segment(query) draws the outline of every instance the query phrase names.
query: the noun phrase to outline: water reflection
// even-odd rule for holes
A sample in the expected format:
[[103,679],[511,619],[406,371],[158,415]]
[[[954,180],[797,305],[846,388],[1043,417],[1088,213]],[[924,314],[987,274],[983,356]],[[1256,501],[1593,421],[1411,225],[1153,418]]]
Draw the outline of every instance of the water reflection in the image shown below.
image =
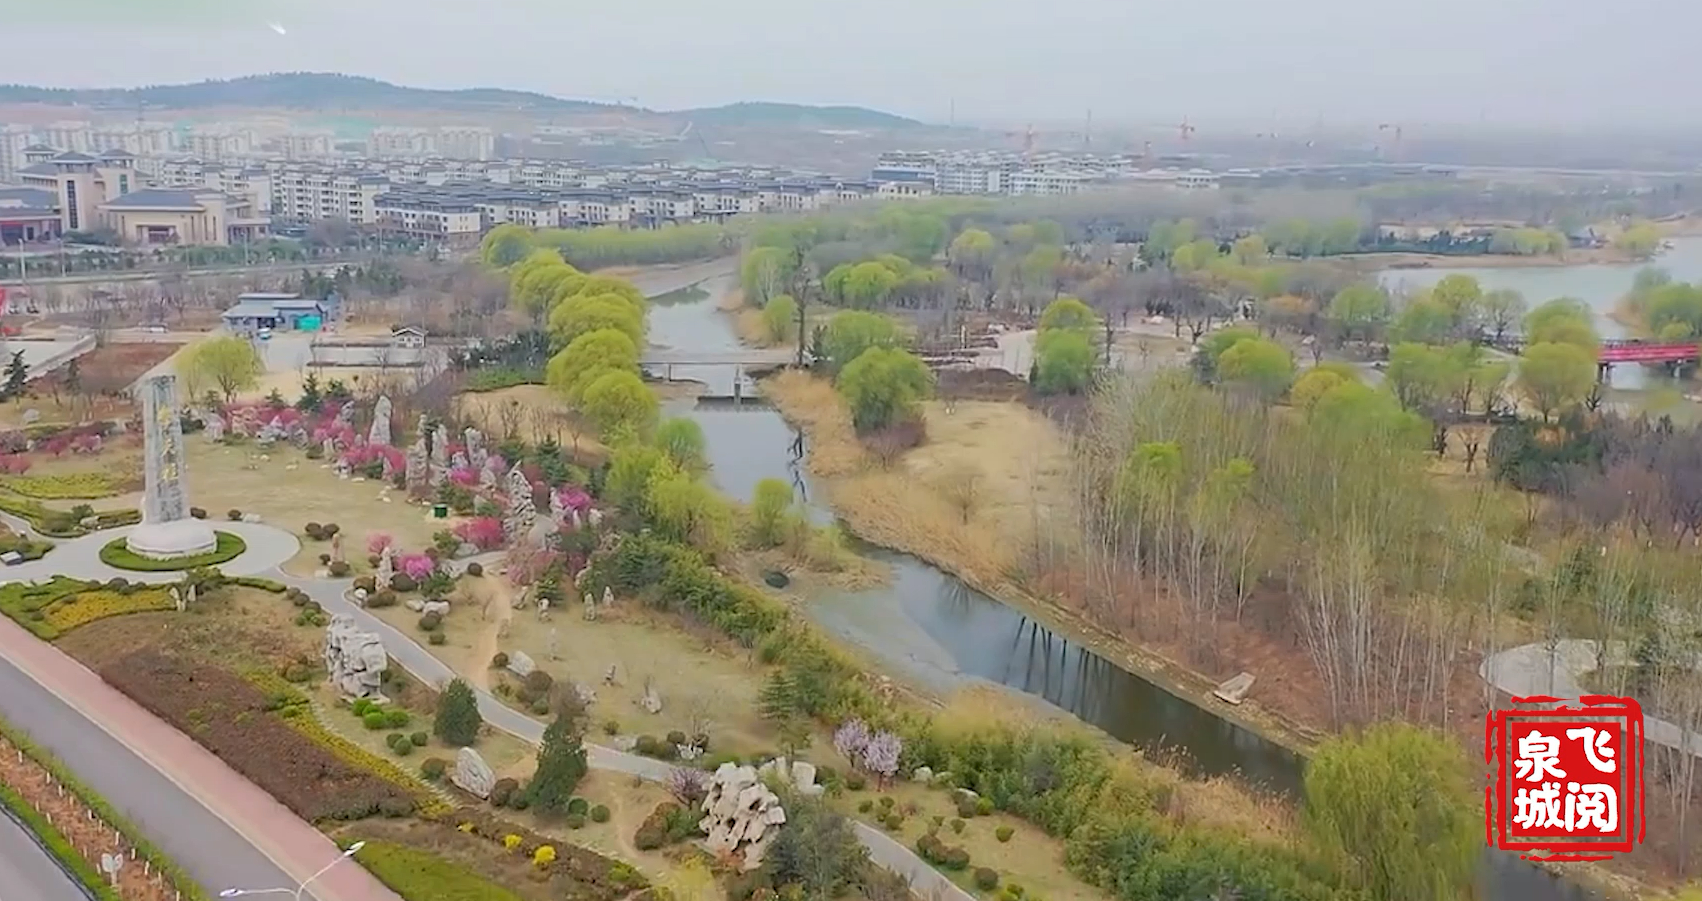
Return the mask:
[[[979,678],[1035,696],[1139,748],[1181,755],[1178,762],[1198,775],[1239,775],[1248,781],[1291,796],[1299,794],[1304,760],[1294,753],[1174,695],[1055,633],[1015,610],[912,556],[866,547],[866,553],[892,566],[892,585],[865,593],[823,593],[807,607],[815,622],[930,690],[945,692]],[[780,477],[791,482],[810,519],[820,525],[834,521],[832,513],[819,503],[804,465],[806,439],[767,404],[712,401],[671,403],[669,415],[686,415],[699,423],[705,434],[712,479],[721,491],[748,502],[761,478]],[[1589,901],[1600,897],[1549,875],[1509,854],[1486,853],[1480,876],[1480,895],[1493,901]],[[701,301],[651,309],[652,334],[674,346],[715,352],[737,347],[737,339],[711,303]],[[675,367],[674,377],[704,381],[712,395],[730,396],[734,377],[731,366]]]

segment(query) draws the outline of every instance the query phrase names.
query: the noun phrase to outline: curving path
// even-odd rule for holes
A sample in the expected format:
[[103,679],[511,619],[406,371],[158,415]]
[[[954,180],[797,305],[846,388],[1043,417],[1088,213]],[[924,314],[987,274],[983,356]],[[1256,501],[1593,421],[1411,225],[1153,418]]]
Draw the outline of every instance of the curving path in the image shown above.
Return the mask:
[[[1480,665],[1480,676],[1499,690],[1515,697],[1546,695],[1572,699],[1592,692],[1583,685],[1582,677],[1598,668],[1599,643],[1595,640],[1565,639],[1555,643],[1551,654],[1549,643],[1535,643],[1509,649],[1490,656]],[[1702,757],[1702,733],[1684,731],[1678,724],[1645,714],[1644,733],[1646,740]],[[1610,642],[1601,656],[1609,666],[1624,666],[1635,662],[1626,642]],[[1695,664],[1702,668],[1702,657]]]
[[[46,581],[56,574],[101,581],[117,577],[149,583],[176,582],[182,577],[180,571],[141,572],[108,566],[99,559],[100,550],[115,539],[126,535],[136,526],[125,526],[96,532],[73,539],[58,539],[38,535],[56,546],[41,559],[0,568],[0,581]],[[235,576],[263,576],[275,571],[299,551],[301,543],[292,533],[267,524],[224,521],[208,521],[215,531],[229,532],[242,538],[247,546],[243,554],[217,566],[224,574]],[[25,521],[7,514],[0,514],[0,520],[15,530],[36,534]]]

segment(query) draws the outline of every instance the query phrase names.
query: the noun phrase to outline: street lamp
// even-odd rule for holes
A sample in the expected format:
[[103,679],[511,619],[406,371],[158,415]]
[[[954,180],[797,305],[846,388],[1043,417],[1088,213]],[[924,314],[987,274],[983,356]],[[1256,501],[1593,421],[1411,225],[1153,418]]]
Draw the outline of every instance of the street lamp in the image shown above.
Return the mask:
[[300,901],[307,886],[338,863],[353,856],[364,846],[365,841],[357,841],[351,845],[336,858],[293,889],[287,888],[252,889],[228,888],[219,892],[218,897],[224,899],[263,894],[288,894],[292,896],[292,901]]

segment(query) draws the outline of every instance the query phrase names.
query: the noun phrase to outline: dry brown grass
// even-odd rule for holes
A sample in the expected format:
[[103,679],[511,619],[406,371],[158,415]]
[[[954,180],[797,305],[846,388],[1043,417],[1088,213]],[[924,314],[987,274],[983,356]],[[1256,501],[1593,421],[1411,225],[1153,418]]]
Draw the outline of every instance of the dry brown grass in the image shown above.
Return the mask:
[[928,440],[883,469],[864,448],[852,428],[849,412],[828,381],[800,372],[785,372],[763,382],[763,390],[788,418],[805,429],[811,439],[807,465],[826,485],[833,506],[858,534],[874,542],[933,560],[981,585],[999,584],[1038,531],[1069,520],[1063,505],[1069,468],[1065,441],[1054,425],[1039,414],[1017,403],[962,401],[949,414],[939,402],[923,405]]
[[596,439],[596,430],[549,388],[542,385],[520,385],[495,391],[461,394],[457,400],[459,414],[477,423],[486,434],[500,436],[508,434],[510,423],[523,439],[535,443],[551,436],[579,462],[592,466],[607,458],[608,448]]
[[[562,685],[581,683],[597,692],[591,711],[593,740],[607,741],[603,725],[614,720],[619,734],[664,736],[673,729],[693,733],[707,719],[714,749],[750,753],[774,747],[773,730],[758,716],[756,698],[767,672],[748,652],[708,628],[696,627],[683,618],[650,611],[632,600],[622,600],[594,621],[583,620],[581,603],[572,600],[542,623],[533,609],[512,611],[506,635],[495,643],[503,652],[523,651]],[[487,620],[481,610],[487,593],[497,599],[508,597],[506,586],[464,584],[452,601],[451,614],[443,619],[444,644],[427,646],[429,651],[460,673],[470,676],[490,667],[483,640],[500,613],[493,606]],[[400,606],[373,611],[399,629],[417,635],[418,615]],[[646,678],[652,679],[665,704],[661,713],[652,716],[638,706]],[[603,678],[611,664],[616,668],[618,685],[605,685]],[[502,673],[484,673],[495,686],[509,680]],[[502,578],[488,572],[481,582],[492,583]],[[551,633],[556,645],[551,654]]]

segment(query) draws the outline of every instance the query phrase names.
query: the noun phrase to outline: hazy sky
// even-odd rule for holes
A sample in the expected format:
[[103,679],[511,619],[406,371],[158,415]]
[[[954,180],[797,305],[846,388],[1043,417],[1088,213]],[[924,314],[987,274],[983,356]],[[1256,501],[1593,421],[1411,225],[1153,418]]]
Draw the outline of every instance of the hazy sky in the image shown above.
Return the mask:
[[958,119],[1077,119],[1092,107],[1096,122],[1231,122],[1259,127],[1382,121],[1475,124],[1702,124],[1702,98],[1691,89],[1702,69],[1691,46],[1702,10],[1693,0],[1437,0],[1398,4],[1384,0],[1210,0],[1194,4],[1144,0],[868,0],[831,4],[814,0],[113,0],[0,0],[0,82],[93,86],[185,81],[285,70],[342,71],[427,87],[498,86],[671,108],[750,100],[859,104],[944,122],[955,98]]

